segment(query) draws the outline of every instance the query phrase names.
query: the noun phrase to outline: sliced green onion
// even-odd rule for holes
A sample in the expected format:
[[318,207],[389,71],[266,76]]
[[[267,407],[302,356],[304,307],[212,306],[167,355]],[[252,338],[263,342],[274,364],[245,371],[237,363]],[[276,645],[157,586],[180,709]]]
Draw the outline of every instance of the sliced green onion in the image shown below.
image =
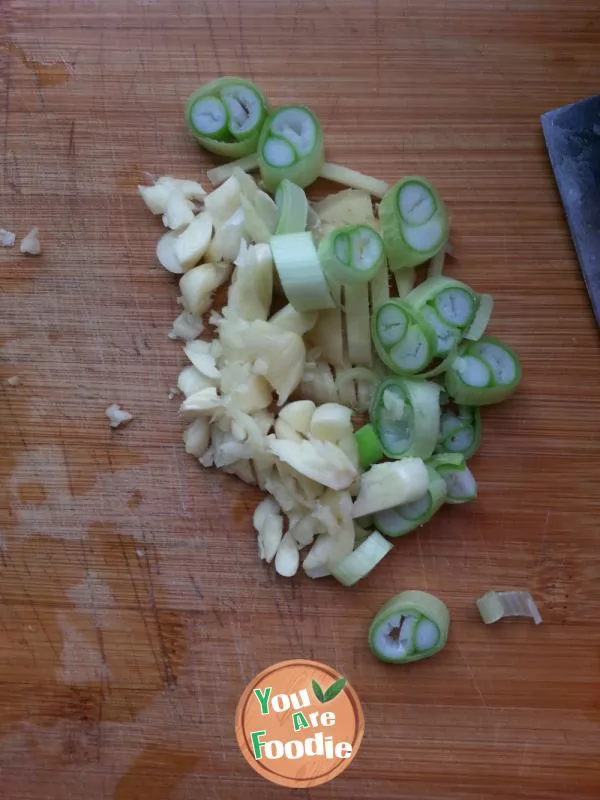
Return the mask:
[[500,402],[514,393],[520,382],[522,373],[519,359],[513,351],[498,340],[490,337],[482,337],[479,341],[467,344],[449,366],[445,376],[445,385],[449,395],[460,405],[479,406]]
[[324,161],[324,138],[319,120],[308,108],[301,106],[290,106],[277,109],[270,114],[262,129],[258,145],[259,165],[264,186],[267,191],[274,191],[282,180],[286,178],[303,188],[315,181],[320,174]]
[[449,611],[443,602],[429,593],[414,590],[400,593],[385,604],[379,611],[371,623],[368,636],[369,646],[376,657],[385,662],[392,663],[407,663],[423,659],[434,655],[442,649],[446,643],[449,629],[450,619]]
[[443,412],[441,418],[440,432],[437,449],[439,451],[460,454],[466,459],[471,458],[479,449],[481,437],[481,413],[479,407],[463,406],[458,406],[458,415],[448,409]]
[[344,286],[344,305],[345,309],[344,320],[346,335],[348,360],[352,366],[371,367],[373,360],[373,354],[371,344],[371,335],[369,297],[367,286],[359,284]]
[[275,234],[280,235],[304,232],[307,226],[308,208],[308,201],[302,188],[286,178],[284,178],[277,188],[275,200],[279,213],[279,217]]
[[421,313],[435,331],[437,339],[436,355],[442,357],[448,354],[453,347],[457,346],[465,335],[465,331],[473,324],[481,299],[468,285],[440,275],[426,280],[407,295],[406,302]]
[[392,544],[385,539],[380,533],[374,531],[358,545],[358,547],[337,564],[331,567],[331,574],[341,583],[346,586],[351,586],[368,575],[389,552],[392,548]]
[[465,338],[474,341],[479,340],[484,334],[492,314],[494,301],[490,294],[481,294],[479,300],[479,306],[475,317],[465,334]]
[[[433,467],[445,483],[447,495],[446,502],[450,504],[460,504],[477,499],[477,483],[471,471],[467,466],[463,456],[457,453],[440,453],[428,461],[428,466]],[[459,457],[460,462],[456,463]]]
[[217,186],[224,182],[239,169],[245,172],[250,172],[258,168],[258,157],[256,153],[251,153],[250,155],[244,156],[238,159],[219,166],[207,171],[207,175],[208,179],[213,186]]
[[325,162],[322,166],[320,176],[325,179],[353,188],[366,191],[371,195],[380,198],[388,191],[389,185],[383,181],[363,174],[359,172],[331,162]]
[[383,458],[384,453],[378,436],[371,424],[367,424],[355,431],[354,435],[358,450],[359,462],[362,468],[366,469]]
[[415,269],[410,268],[399,270],[394,272],[395,280],[399,298],[403,299],[409,294],[413,287],[416,279],[416,274]]
[[485,624],[492,624],[505,617],[528,617],[533,619],[536,624],[540,624],[543,620],[530,593],[525,591],[518,591],[498,592],[491,590],[476,601],[479,612]]
[[396,537],[404,535],[428,522],[444,503],[447,493],[446,484],[443,478],[432,467],[428,466],[429,485],[426,493],[418,500],[376,513],[374,517],[374,522],[377,529],[387,536]]
[[430,261],[427,276],[429,278],[442,275],[443,272],[446,254],[446,241],[433,256]]
[[426,459],[431,456],[436,446],[440,424],[440,410],[439,401],[440,387],[437,383],[396,378],[387,378],[379,384],[374,394],[370,410],[370,420],[381,442],[385,456],[395,459],[412,456]]
[[418,311],[402,300],[391,298],[376,308],[372,318],[372,337],[374,346],[380,358],[393,372],[403,375],[413,375],[423,371],[434,357],[436,346],[436,336],[434,330]]
[[373,279],[385,262],[385,257],[383,243],[379,234],[368,225],[359,225],[338,228],[324,237],[319,244],[319,257],[324,271],[328,279],[345,285],[365,283]]
[[201,86],[187,101],[185,112],[186,122],[192,133],[206,150],[232,158],[237,158],[256,152],[260,133],[268,112],[268,103],[261,91],[253,84],[240,78],[224,77]]
[[357,519],[402,504],[409,503],[422,497],[426,492],[429,482],[428,470],[421,458],[405,458],[400,460],[374,464],[361,476],[359,492],[352,509],[352,518]]
[[363,367],[352,367],[354,368],[338,370],[335,379],[335,385],[341,397],[345,392],[348,385],[354,383],[356,390],[356,403],[351,406],[358,411],[367,411],[369,407],[374,389],[379,380],[378,376],[370,369]]
[[405,177],[389,190],[383,198],[379,208],[379,215],[385,247],[392,267],[396,269],[415,267],[430,259],[446,242],[448,234],[448,214],[443,202],[431,184],[422,177]]
[[329,287],[322,270],[312,236],[309,232],[274,236],[269,240],[275,266],[281,282],[283,290],[289,302],[297,312],[302,312],[323,309],[335,308],[335,304]]

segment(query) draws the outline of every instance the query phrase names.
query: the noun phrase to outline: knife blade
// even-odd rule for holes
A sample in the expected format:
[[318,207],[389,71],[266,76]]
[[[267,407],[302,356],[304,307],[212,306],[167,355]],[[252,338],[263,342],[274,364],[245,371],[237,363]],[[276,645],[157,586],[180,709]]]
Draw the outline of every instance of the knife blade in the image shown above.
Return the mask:
[[600,326],[600,94],[548,112],[541,116],[541,123],[551,164],[580,266],[588,291],[596,321]]

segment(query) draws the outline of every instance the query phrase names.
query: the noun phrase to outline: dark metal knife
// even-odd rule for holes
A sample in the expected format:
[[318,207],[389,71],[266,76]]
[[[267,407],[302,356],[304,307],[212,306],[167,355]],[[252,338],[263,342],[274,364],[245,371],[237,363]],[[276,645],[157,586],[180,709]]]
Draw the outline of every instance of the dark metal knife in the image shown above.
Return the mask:
[[600,95],[545,113],[540,117],[546,144],[577,255],[597,322],[600,326]]

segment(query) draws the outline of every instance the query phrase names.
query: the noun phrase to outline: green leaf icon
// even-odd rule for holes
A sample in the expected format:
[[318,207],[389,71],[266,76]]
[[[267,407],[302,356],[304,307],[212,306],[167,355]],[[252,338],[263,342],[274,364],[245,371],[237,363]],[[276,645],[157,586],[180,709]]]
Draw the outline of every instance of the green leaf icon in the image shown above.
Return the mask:
[[334,682],[324,693],[324,700],[321,702],[328,702],[332,700],[339,695],[342,691],[346,683],[346,678],[342,677]]
[[323,691],[317,681],[314,678],[312,681],[312,688],[316,698],[322,703],[326,702],[325,701],[325,697]]

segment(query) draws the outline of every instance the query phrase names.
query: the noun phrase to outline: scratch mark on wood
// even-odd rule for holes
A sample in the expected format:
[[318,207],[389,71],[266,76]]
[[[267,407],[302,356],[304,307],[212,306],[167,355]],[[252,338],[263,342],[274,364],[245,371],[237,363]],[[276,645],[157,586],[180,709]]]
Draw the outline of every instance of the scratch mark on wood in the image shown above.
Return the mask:
[[69,157],[75,157],[75,131],[76,121],[72,120],[70,127],[69,139],[68,152]]

